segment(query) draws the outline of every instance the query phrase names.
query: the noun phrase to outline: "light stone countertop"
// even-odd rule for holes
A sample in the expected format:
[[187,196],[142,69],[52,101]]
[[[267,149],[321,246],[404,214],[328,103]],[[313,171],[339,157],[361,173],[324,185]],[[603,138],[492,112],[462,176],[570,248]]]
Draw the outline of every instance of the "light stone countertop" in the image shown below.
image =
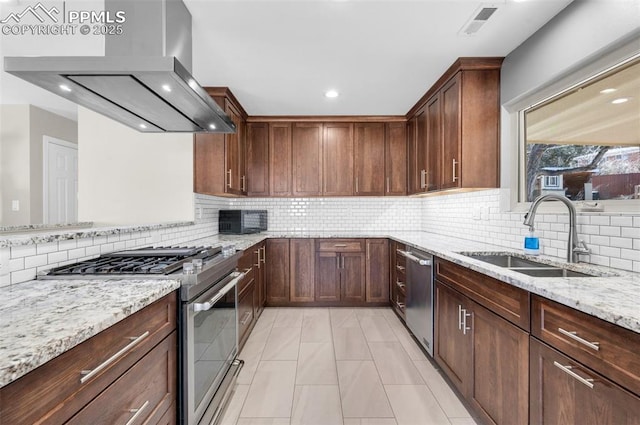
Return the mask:
[[0,235],[0,248],[38,244],[64,240],[88,238],[153,230],[193,225],[195,222],[170,222],[168,223],[144,224],[140,225],[118,226],[90,227],[76,228],[68,226],[62,226],[58,229],[54,230],[50,229],[43,231],[36,228],[32,229],[28,229],[15,234],[4,234]]
[[36,280],[0,288],[0,388],[50,360],[175,290],[180,287],[179,281],[175,280],[77,280]]
[[[178,280],[124,280],[43,280],[26,282],[0,289],[0,388],[16,379],[181,286]],[[586,264],[568,265],[574,270],[601,273],[606,277],[536,278],[461,255],[459,252],[516,252],[499,246],[423,232],[388,232],[384,233],[338,232],[269,232],[252,235],[220,235],[189,241],[188,245],[233,246],[240,251],[268,238],[391,238],[450,261],[634,331],[640,334],[640,274]],[[562,264],[557,258],[538,257],[539,261]]]

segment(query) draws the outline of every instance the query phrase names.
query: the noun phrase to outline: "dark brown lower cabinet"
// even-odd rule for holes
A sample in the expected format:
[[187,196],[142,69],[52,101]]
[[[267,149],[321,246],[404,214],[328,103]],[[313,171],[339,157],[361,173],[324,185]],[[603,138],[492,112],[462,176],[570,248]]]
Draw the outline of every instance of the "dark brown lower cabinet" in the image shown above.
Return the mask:
[[389,298],[389,280],[390,276],[389,269],[389,243],[388,239],[367,239],[366,242],[366,302],[386,302]]
[[333,252],[319,252],[316,254],[315,279],[315,301],[322,302],[335,302],[340,301],[341,294],[340,287],[340,278],[341,258],[339,253]]
[[290,248],[289,239],[267,239],[266,244],[266,301],[268,305],[276,305],[289,302],[290,296]]
[[531,381],[530,387],[531,401],[530,424],[550,425],[563,424],[588,425],[640,425],[640,398],[617,385],[599,374],[532,337],[531,338],[530,369]]
[[454,385],[472,405],[486,424],[527,424],[529,399],[528,390],[528,358],[529,346],[528,333],[514,325],[446,285],[436,282],[436,290],[435,359]]
[[290,239],[290,302],[313,302],[315,298],[315,268],[314,239]]
[[238,293],[237,315],[238,325],[238,350],[241,350],[249,335],[254,320],[256,316],[255,307],[256,302],[255,279],[252,278],[245,286],[242,292]]

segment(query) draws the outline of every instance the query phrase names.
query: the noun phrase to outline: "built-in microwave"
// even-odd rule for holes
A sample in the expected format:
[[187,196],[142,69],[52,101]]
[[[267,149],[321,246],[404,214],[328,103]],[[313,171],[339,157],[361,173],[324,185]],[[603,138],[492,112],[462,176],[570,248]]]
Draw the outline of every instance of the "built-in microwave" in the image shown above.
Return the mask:
[[241,234],[256,233],[267,230],[267,210],[219,210],[219,233],[224,234]]

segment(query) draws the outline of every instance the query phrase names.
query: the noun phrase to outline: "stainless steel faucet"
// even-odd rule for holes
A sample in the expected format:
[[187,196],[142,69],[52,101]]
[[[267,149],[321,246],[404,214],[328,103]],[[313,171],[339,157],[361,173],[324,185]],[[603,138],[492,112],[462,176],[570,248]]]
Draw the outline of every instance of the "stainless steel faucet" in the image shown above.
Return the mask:
[[583,241],[578,239],[576,224],[576,209],[570,200],[564,196],[553,194],[548,194],[537,197],[532,203],[528,212],[525,214],[524,225],[528,225],[531,231],[534,231],[534,223],[536,210],[541,203],[548,200],[554,200],[559,201],[565,204],[569,211],[569,231],[567,245],[567,262],[572,263],[578,262],[579,260],[578,256],[581,254],[586,255],[590,253],[589,249]]

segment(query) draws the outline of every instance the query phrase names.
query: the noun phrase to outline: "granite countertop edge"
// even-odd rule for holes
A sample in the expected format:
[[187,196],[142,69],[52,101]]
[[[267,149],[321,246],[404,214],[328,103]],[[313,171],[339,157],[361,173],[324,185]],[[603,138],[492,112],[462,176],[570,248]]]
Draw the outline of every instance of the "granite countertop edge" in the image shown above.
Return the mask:
[[[155,280],[147,279],[81,280],[61,280],[35,280],[0,289],[3,299],[0,303],[0,332],[3,336],[0,342],[0,388],[1,388],[122,320],[174,291],[180,287],[180,281],[173,279]],[[105,290],[105,285],[109,285],[109,290]]]
[[79,239],[130,233],[179,227],[195,225],[193,221],[186,221],[184,222],[175,222],[119,226],[88,227],[74,228],[61,228],[60,230],[48,229],[45,232],[34,228],[32,232],[20,232],[13,235],[4,234],[0,235],[0,248],[30,245],[53,242],[64,240]]

